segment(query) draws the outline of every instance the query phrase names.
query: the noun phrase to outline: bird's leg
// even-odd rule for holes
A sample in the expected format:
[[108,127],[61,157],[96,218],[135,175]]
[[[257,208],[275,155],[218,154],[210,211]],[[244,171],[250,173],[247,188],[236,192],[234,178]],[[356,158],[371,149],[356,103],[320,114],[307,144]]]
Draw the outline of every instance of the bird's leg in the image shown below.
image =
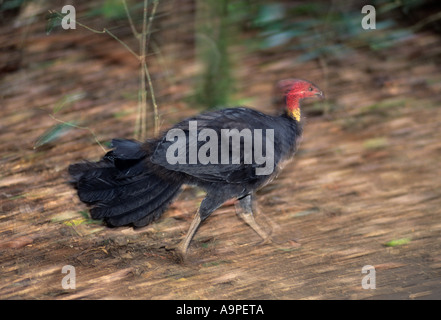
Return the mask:
[[187,233],[185,237],[176,248],[180,257],[181,260],[184,260],[185,257],[190,243],[196,232],[202,220],[198,209],[193,220]]
[[264,243],[271,242],[271,238],[269,234],[268,234],[259,226],[255,220],[253,212],[253,202],[252,195],[248,195],[241,199],[240,199],[238,204],[236,204],[236,211],[239,216],[264,240]]
[[[262,244],[269,244],[279,249],[284,250],[291,250],[301,245],[295,240],[291,240],[285,241],[289,244],[287,246],[280,242],[272,238],[271,232],[267,234],[255,220],[253,213],[257,211],[257,206],[255,206],[255,202],[252,195],[247,195],[247,196],[239,200],[239,203],[236,203],[236,207],[237,213],[247,224],[253,228],[253,229],[263,240]],[[275,228],[280,228],[276,223],[272,222],[269,218],[262,215],[266,220],[267,218],[273,230]]]
[[200,224],[211,215],[211,213],[223,204],[231,195],[214,194],[212,195],[208,194],[203,200],[200,205],[185,237],[177,247],[176,249],[178,254],[181,261],[185,260],[186,254],[191,241],[195,234]]

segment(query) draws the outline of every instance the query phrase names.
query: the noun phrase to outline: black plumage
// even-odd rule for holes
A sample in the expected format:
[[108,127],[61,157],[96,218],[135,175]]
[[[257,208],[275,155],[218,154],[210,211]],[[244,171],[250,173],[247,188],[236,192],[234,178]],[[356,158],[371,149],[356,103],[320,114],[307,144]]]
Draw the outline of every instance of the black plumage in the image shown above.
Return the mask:
[[[69,171],[81,201],[91,205],[90,215],[95,219],[104,219],[109,225],[118,226],[131,224],[138,227],[146,225],[160,217],[170,204],[179,194],[184,184],[198,186],[206,191],[206,196],[202,202],[188,233],[178,249],[184,255],[190,242],[200,223],[227,200],[235,198],[240,200],[239,209],[243,218],[262,238],[268,238],[252,217],[252,206],[255,191],[273,179],[278,173],[280,164],[294,155],[302,129],[300,122],[299,101],[305,97],[322,95],[320,90],[307,81],[291,79],[283,81],[283,86],[288,88],[285,93],[287,103],[285,111],[279,116],[272,116],[244,107],[226,109],[204,113],[184,120],[154,139],[150,139],[143,143],[133,140],[113,139],[112,148],[99,162],[84,162],[71,165]],[[251,140],[240,138],[240,155],[233,160],[234,146],[231,140],[228,151],[228,161],[222,160],[220,151],[214,163],[191,163],[192,151],[198,150],[211,139],[193,139],[192,133],[200,134],[205,129],[209,129],[220,137],[225,129],[249,130],[253,132],[260,130],[263,143],[270,131],[274,132],[269,142],[273,143],[273,153],[267,146],[263,146],[262,154],[273,157],[269,174],[259,175],[256,170],[268,164],[258,163],[254,157],[246,159],[246,144],[251,142],[254,149],[257,142],[255,135]],[[180,130],[185,136],[185,157],[183,163],[170,163],[168,150],[177,142],[166,136],[171,129]],[[221,150],[221,137],[215,145]],[[197,123],[197,131],[193,126]],[[192,150],[191,143],[195,144]]]

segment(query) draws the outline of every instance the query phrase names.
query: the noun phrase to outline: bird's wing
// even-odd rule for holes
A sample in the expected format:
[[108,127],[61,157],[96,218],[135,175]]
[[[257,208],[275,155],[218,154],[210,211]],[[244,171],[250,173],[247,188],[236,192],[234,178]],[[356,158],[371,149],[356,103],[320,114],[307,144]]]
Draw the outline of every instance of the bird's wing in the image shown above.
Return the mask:
[[[254,147],[258,141],[253,138],[251,146],[247,145],[244,138],[240,138],[240,151],[233,160],[233,149],[237,149],[239,144],[234,144],[230,137],[228,152],[226,152],[225,136],[221,133],[221,129],[237,129],[236,133],[249,134],[242,129],[247,129],[252,137],[255,129],[262,129],[262,141],[266,141],[266,129],[272,129],[273,117],[264,114],[247,108],[231,108],[202,114],[185,120],[175,125],[172,129],[182,130],[181,137],[167,138],[167,132],[159,141],[150,159],[154,163],[169,170],[181,172],[200,179],[212,182],[242,183],[263,178],[256,174],[256,169],[267,165],[261,161],[257,163],[254,158]],[[211,136],[206,138],[200,138],[203,133],[204,129],[209,129],[217,136],[216,141],[211,141]],[[210,158],[207,163],[201,163],[201,156],[210,156],[213,149],[216,149],[218,154]],[[181,161],[170,159],[179,154],[178,147],[182,148]],[[273,166],[277,164],[278,159],[274,159]],[[263,152],[267,151],[263,146]],[[197,132],[197,137],[193,136]]]

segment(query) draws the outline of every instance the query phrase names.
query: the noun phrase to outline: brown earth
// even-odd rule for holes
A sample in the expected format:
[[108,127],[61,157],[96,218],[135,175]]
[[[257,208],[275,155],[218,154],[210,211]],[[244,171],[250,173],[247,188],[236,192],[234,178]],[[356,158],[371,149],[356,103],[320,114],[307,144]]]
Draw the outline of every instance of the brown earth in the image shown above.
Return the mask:
[[[328,99],[320,104],[305,103],[305,132],[298,154],[273,183],[259,192],[260,213],[258,219],[280,244],[262,245],[258,236],[238,218],[231,202],[218,210],[201,226],[191,245],[188,260],[185,264],[176,263],[169,248],[181,241],[203,194],[188,187],[158,222],[138,230],[127,228],[110,229],[85,219],[81,212],[88,209],[77,199],[75,192],[67,182],[66,166],[81,159],[97,159],[104,153],[88,130],[72,129],[54,141],[34,149],[36,140],[57,122],[49,116],[64,97],[78,93],[76,100],[55,115],[58,119],[89,127],[101,142],[116,137],[132,138],[137,106],[137,61],[109,36],[91,34],[82,29],[45,35],[43,20],[28,27],[1,26],[0,135],[1,154],[0,165],[0,299],[390,299],[441,298],[441,107],[441,37],[427,30],[380,52],[357,50],[347,57],[319,63],[294,64],[293,52],[241,53],[236,72],[240,86],[238,99],[248,99],[247,104],[268,111],[274,81],[292,76],[310,79],[323,88]],[[177,46],[164,46],[163,53],[170,75],[164,77],[164,68],[153,58],[148,58],[161,109],[162,128],[196,112],[184,99],[192,86],[191,79],[197,69],[190,57],[173,56]],[[76,290],[63,289],[61,282],[65,275],[61,271],[64,265],[73,265],[76,271]],[[362,267],[373,265],[376,271],[376,289],[362,289]],[[315,112],[324,102],[330,110],[326,115]]]

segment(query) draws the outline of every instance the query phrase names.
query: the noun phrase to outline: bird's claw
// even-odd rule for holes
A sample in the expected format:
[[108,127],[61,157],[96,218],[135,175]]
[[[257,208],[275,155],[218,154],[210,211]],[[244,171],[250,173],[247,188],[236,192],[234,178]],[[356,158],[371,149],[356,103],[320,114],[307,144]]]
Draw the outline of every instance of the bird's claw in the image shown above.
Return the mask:
[[274,244],[276,243],[273,238],[269,235],[264,239],[262,240],[260,244],[263,245],[270,244]]
[[301,244],[294,240],[289,240],[285,242],[278,241],[274,240],[274,238],[270,236],[269,236],[259,243],[259,245],[270,245],[277,249],[285,251],[290,251],[297,248],[301,246]]

